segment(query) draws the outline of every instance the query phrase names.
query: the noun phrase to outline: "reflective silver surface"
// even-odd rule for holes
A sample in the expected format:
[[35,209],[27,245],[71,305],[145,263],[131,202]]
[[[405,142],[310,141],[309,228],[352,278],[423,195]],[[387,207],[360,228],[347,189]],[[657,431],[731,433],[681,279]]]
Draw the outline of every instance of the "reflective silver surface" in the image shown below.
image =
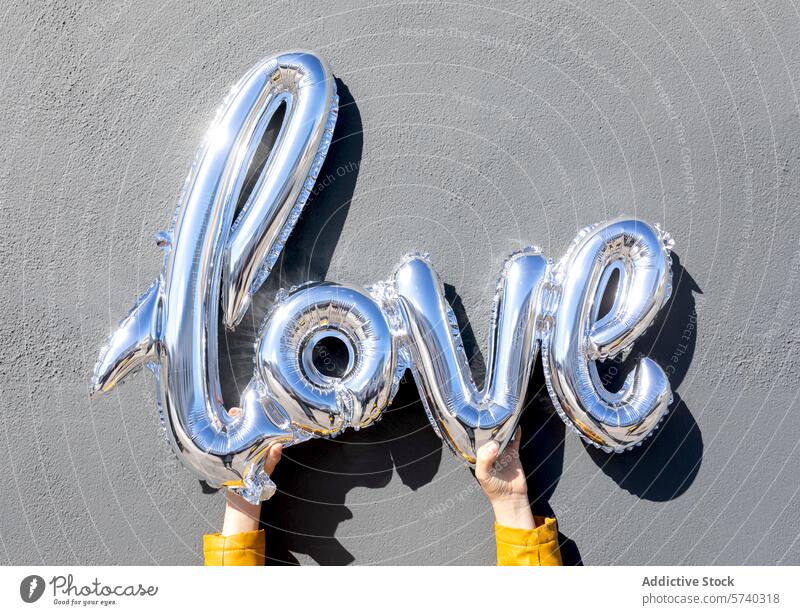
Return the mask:
[[470,464],[475,464],[477,448],[494,438],[502,449],[512,437],[524,405],[528,383],[539,346],[536,330],[541,289],[547,273],[547,262],[538,250],[530,249],[511,256],[504,265],[497,286],[489,334],[485,385],[481,391],[474,384],[455,317],[445,300],[442,282],[425,259],[415,256],[406,259],[393,275],[403,317],[407,326],[404,343],[409,352],[410,366],[430,419],[445,442]]
[[[260,137],[276,110],[282,105],[286,105],[286,115],[276,141],[252,191],[234,223],[226,244],[223,262],[222,301],[224,322],[228,328],[234,328],[244,316],[250,304],[250,299],[268,276],[308,198],[330,144],[338,108],[335,84],[327,67],[317,59],[313,62],[308,55],[285,54],[264,68],[262,74],[269,75],[269,87],[264,87],[256,104],[262,111],[252,115],[242,129]],[[261,139],[256,138],[240,149],[234,169],[246,169]],[[231,197],[238,198],[239,185]]]
[[[370,425],[390,402],[397,365],[397,342],[380,308],[367,293],[354,287],[325,283],[305,287],[291,294],[281,302],[269,317],[257,345],[257,376],[262,379],[275,402],[282,408],[293,428],[318,436],[334,435],[346,427],[360,428]],[[348,363],[341,377],[331,377],[314,366],[312,355],[316,344],[324,342],[327,337],[342,341],[347,351]]]
[[[333,283],[314,283],[280,294],[256,341],[254,376],[240,398],[241,411],[232,416],[223,408],[216,342],[219,321],[233,328],[247,311],[250,299],[269,274],[314,185],[331,140],[338,107],[334,83],[329,67],[313,53],[293,52],[260,62],[236,85],[216,116],[187,179],[172,229],[157,236],[157,243],[165,252],[164,270],[103,347],[92,378],[92,394],[108,391],[143,364],[156,373],[162,419],[172,447],[184,464],[212,485],[225,485],[253,503],[270,497],[276,488],[261,466],[271,442],[294,443],[372,424],[392,400],[404,370],[411,369],[432,426],[449,447],[468,463],[474,463],[477,448],[493,439],[503,448],[512,437],[523,407],[531,371],[541,343],[548,390],[562,418],[586,439],[606,451],[622,451],[641,442],[657,426],[672,398],[665,372],[644,357],[618,393],[607,391],[595,363],[626,351],[654,319],[671,292],[670,236],[638,220],[620,220],[585,228],[556,266],[533,248],[511,255],[503,266],[496,290],[489,332],[486,383],[479,391],[472,378],[455,316],[445,300],[442,283],[424,256],[408,255],[389,279],[364,289]],[[249,169],[271,120],[284,104],[286,111],[275,143],[239,213],[237,207]],[[329,340],[340,344],[347,356],[342,372],[324,372],[315,361],[316,348]],[[600,303],[613,272],[619,271],[619,284],[609,313],[600,315]]]
[[[557,307],[551,311],[551,325],[544,337],[543,354],[545,376],[550,394],[562,418],[588,441],[606,451],[622,451],[641,443],[657,426],[671,402],[671,389],[666,374],[653,360],[644,357],[626,379],[622,388],[614,393],[607,390],[598,375],[596,361],[607,359],[629,348],[648,327],[671,293],[671,264],[670,253],[673,243],[669,235],[638,220],[618,220],[610,223],[588,227],[581,232],[555,270],[552,300],[557,301]],[[599,307],[613,269],[619,270],[619,281],[613,304],[607,314],[598,319]]]

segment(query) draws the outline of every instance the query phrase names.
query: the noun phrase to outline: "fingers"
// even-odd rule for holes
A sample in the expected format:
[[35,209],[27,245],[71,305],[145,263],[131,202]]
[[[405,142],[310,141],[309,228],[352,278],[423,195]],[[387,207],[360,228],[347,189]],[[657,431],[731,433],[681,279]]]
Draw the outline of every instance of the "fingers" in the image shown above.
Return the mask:
[[[282,455],[282,449],[283,447],[281,443],[275,443],[270,446],[269,450],[264,458],[264,470],[269,475],[273,472]],[[242,411],[239,407],[231,407],[227,412],[229,416],[234,417],[234,418],[240,415]]]
[[270,448],[265,458],[264,467],[265,472],[269,475],[271,475],[280,459],[281,459],[283,446],[281,443],[274,443]]
[[489,441],[478,449],[475,472],[476,477],[481,483],[491,477],[494,463],[497,459],[499,452],[499,447],[496,441]]

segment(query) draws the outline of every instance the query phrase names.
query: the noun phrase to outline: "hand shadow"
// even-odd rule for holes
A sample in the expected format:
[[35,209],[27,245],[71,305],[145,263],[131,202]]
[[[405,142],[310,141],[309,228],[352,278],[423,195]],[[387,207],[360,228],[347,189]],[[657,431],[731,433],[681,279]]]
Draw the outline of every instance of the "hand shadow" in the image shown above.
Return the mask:
[[442,453],[442,443],[431,428],[413,384],[409,383],[401,386],[391,406],[385,411],[381,420],[367,429],[357,432],[350,430],[333,440],[315,440],[287,449],[273,476],[279,490],[264,508],[261,521],[268,527],[269,541],[266,563],[275,565],[299,563],[292,553],[305,553],[320,565],[342,565],[351,563],[354,558],[335,537],[338,525],[353,515],[345,503],[346,494],[355,487],[381,488],[388,485],[395,470],[405,485],[415,490],[432,481],[438,470]]
[[[529,386],[528,402],[520,420],[522,432],[522,441],[520,445],[520,458],[528,479],[528,497],[535,516],[557,517],[550,504],[550,500],[561,477],[563,470],[566,427],[554,407],[547,391],[541,361],[537,360]],[[559,544],[563,565],[583,565],[581,555],[575,542],[559,531]]]

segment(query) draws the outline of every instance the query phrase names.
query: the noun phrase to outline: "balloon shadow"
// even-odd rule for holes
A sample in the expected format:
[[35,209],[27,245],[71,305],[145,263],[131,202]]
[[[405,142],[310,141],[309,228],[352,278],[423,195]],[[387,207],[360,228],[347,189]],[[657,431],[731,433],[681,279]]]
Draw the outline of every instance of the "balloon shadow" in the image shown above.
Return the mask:
[[[293,552],[306,554],[318,564],[337,565],[349,564],[355,559],[335,537],[339,524],[353,517],[345,502],[348,491],[356,487],[381,488],[389,484],[395,470],[404,484],[415,490],[433,480],[441,461],[442,443],[429,424],[415,386],[402,385],[391,407],[385,411],[382,420],[365,431],[345,433],[335,440],[313,440],[287,450],[273,477],[281,489],[264,508],[262,520],[270,532],[267,562],[271,564],[298,564]],[[337,79],[340,104],[332,145],[306,209],[297,226],[262,290],[254,296],[248,315],[234,333],[220,328],[219,340],[222,393],[229,407],[236,404],[253,371],[253,341],[280,288],[325,278],[355,190],[363,149],[363,130],[360,113],[346,85]],[[699,469],[703,447],[699,429],[677,393],[675,405],[660,429],[640,448],[624,455],[606,455],[590,447],[588,452],[601,468],[624,488],[646,499],[664,500],[676,497],[692,483]],[[541,364],[538,360],[532,374],[528,403],[520,422],[523,434],[521,459],[529,480],[529,498],[535,515],[554,516],[549,503],[563,470],[565,427],[547,396]],[[637,343],[625,359],[607,362],[608,369],[616,364],[619,375],[627,374],[635,358],[646,354],[666,368],[674,389],[683,381],[694,352],[697,321],[693,293],[701,290],[673,254],[673,294],[661,317]],[[485,378],[485,362],[454,287],[446,285],[446,296],[461,325],[462,338],[477,384]],[[581,564],[580,552],[573,541],[559,533],[563,563]]]
[[415,490],[432,481],[438,471],[442,454],[442,444],[429,424],[414,385],[401,386],[390,408],[384,411],[382,420],[360,432],[349,431],[333,440],[315,440],[287,449],[273,477],[280,490],[265,506],[262,521],[268,529],[267,563],[275,565],[298,564],[294,553],[305,553],[320,565],[344,565],[354,562],[354,557],[334,536],[341,523],[352,518],[352,511],[344,504],[347,493],[355,487],[382,488],[389,484],[395,470],[405,486]]
[[482,353],[469,320],[461,298],[456,289],[451,285],[444,282],[445,298],[456,317],[459,327],[459,331],[472,376],[476,386],[481,387],[485,381],[486,369],[485,359]]
[[606,362],[599,371],[602,378],[606,378],[612,391],[620,386],[625,377],[642,357],[647,356],[657,362],[667,374],[673,389],[673,402],[667,415],[653,435],[636,448],[623,454],[609,455],[588,444],[586,449],[599,468],[623,488],[640,498],[655,501],[667,501],[678,497],[688,489],[698,474],[702,461],[704,447],[700,429],[683,399],[675,390],[684,380],[695,352],[698,325],[695,298],[695,294],[702,294],[702,290],[680,262],[679,255],[672,253],[673,291],[670,299],[648,331],[638,339],[626,357]]

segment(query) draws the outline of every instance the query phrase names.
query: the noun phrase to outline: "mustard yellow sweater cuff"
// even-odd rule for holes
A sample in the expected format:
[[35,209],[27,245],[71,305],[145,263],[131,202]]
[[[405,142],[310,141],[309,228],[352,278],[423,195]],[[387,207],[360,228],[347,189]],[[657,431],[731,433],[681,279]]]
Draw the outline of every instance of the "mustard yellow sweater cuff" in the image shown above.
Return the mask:
[[497,565],[506,566],[561,566],[562,562],[559,548],[557,523],[555,518],[535,517],[537,528],[530,530],[511,528],[495,524],[497,555]]
[[209,566],[245,566],[264,565],[265,559],[265,534],[264,529],[225,536],[218,533],[204,535],[204,565]]
[[[558,541],[557,524],[555,518],[542,518],[536,517],[537,528],[530,530],[511,528],[495,524],[498,565],[525,565],[529,566],[562,564]],[[263,565],[265,560],[265,530],[258,530],[225,536],[218,533],[204,535],[204,558],[206,566],[232,566]]]

